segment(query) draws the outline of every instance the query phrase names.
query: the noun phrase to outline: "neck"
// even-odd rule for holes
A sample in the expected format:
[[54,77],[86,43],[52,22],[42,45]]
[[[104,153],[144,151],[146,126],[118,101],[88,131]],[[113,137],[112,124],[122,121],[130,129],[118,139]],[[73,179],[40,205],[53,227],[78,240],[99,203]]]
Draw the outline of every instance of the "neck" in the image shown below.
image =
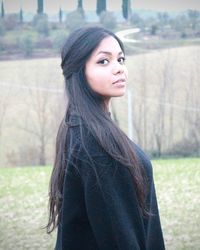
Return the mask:
[[104,107],[105,111],[110,113],[110,111],[111,99],[110,98],[106,98],[104,101]]

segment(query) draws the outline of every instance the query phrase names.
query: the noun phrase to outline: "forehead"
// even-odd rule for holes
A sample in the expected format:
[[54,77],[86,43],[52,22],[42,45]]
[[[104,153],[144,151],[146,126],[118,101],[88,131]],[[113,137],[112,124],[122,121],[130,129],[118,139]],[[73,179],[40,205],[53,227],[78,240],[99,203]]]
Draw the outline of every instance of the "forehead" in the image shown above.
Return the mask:
[[106,37],[99,43],[99,44],[93,52],[92,55],[95,55],[93,56],[100,54],[102,52],[108,52],[113,54],[117,53],[118,54],[121,52],[123,52],[118,42],[114,37],[110,36]]

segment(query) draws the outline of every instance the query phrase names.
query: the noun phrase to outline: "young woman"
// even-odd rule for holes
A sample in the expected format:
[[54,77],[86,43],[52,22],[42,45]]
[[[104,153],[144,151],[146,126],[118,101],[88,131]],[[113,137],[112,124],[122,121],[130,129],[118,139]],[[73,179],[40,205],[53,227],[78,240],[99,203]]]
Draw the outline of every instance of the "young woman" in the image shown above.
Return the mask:
[[76,30],[68,38],[62,50],[62,61],[61,65],[65,79],[68,104],[66,108],[66,114],[60,126],[57,137],[56,154],[54,167],[50,183],[50,195],[49,199],[50,211],[47,228],[48,234],[58,226],[56,250],[144,250],[164,250],[164,244],[158,210],[150,161],[141,149],[129,139],[111,119],[109,106],[111,98],[125,95],[128,73],[125,64],[125,54],[122,42],[111,32],[100,27],[89,27]]

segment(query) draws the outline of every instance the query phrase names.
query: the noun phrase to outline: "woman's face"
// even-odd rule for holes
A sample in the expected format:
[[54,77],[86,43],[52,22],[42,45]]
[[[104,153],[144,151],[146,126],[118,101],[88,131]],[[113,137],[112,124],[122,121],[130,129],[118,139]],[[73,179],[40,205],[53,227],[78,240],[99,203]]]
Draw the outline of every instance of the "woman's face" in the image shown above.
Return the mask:
[[117,40],[111,36],[110,36],[103,39],[97,48],[95,49],[86,63],[85,69],[85,73],[87,81],[91,88],[97,93],[105,97],[105,101],[109,101],[111,97],[117,97],[125,95],[126,86],[128,75],[128,71],[125,65],[124,59],[125,61],[124,55]]

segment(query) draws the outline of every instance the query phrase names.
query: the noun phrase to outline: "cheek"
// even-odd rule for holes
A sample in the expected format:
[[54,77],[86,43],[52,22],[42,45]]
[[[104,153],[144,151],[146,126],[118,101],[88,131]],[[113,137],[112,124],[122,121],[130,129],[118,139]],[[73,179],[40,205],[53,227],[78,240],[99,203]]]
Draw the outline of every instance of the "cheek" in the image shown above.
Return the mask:
[[87,68],[87,66],[85,70],[85,75],[87,82],[91,88],[95,91],[98,85],[98,80],[99,80],[97,72],[92,68],[91,67]]
[[100,77],[97,76],[99,75],[95,75],[95,76],[90,74],[86,76],[87,81],[89,85],[94,91],[99,91],[97,90],[101,89],[102,85],[102,82]]
[[101,68],[94,67],[90,65],[86,65],[85,72],[85,76],[87,81],[90,86],[95,88],[101,86],[106,74],[104,70],[103,72]]
[[90,68],[89,69],[86,63],[85,70],[85,77],[88,83],[89,84],[91,80],[91,72],[92,72]]

